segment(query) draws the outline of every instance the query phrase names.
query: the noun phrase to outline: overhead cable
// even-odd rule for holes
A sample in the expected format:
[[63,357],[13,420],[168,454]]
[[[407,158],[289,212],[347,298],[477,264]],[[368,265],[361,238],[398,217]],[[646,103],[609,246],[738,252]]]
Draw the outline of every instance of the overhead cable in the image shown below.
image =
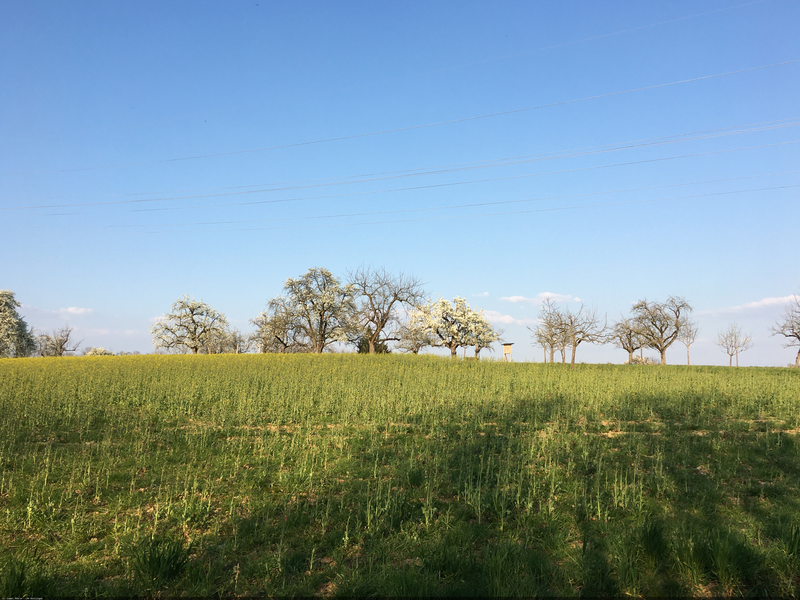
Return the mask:
[[[644,141],[640,143],[624,143],[595,150],[587,150],[563,151],[559,154],[534,155],[530,158],[522,157],[514,157],[489,164],[435,168],[431,170],[372,177],[366,176],[362,179],[347,181],[328,181],[324,183],[315,183],[215,193],[108,201],[30,205],[20,205],[8,207],[0,207],[0,210],[16,210],[58,208],[68,208],[123,205],[246,195],[355,184],[429,175],[446,174],[504,166],[514,166],[564,158],[571,158],[645,147],[650,147],[688,141],[693,141],[799,126],[800,121],[766,127],[743,129],[676,139],[651,138],[658,141]],[[139,209],[142,210],[168,210],[220,206],[233,206],[288,201],[281,199],[242,203],[230,203],[184,207],[169,207],[161,209]],[[444,184],[440,185],[459,185],[465,183],[486,182],[545,174],[561,173],[565,170],[544,173]],[[400,188],[400,191],[415,189],[423,189],[428,186]],[[738,149],[760,148],[765,146],[753,146]],[[335,195],[310,197],[315,198],[335,197]]]
[[490,113],[421,124],[327,138],[217,153],[212,153],[129,163],[56,170],[44,173],[53,173],[74,172],[175,162],[219,157],[313,145],[356,139],[459,123],[510,115],[547,108],[612,97],[630,93],[658,89],[666,87],[766,69],[799,63],[800,58],[776,63],[741,69],[634,88],[526,107]]
[[[407,169],[366,173],[354,175],[253,184],[243,184],[232,186],[223,186],[164,191],[134,192],[98,195],[98,198],[108,198],[138,196],[150,196],[170,194],[182,194],[251,188],[269,188],[281,186],[317,183],[336,183],[342,181],[357,183],[361,179],[391,175],[407,174],[411,176],[418,175],[425,175],[434,170],[473,166],[479,168],[507,165],[516,160],[534,158],[555,158],[570,157],[572,153],[605,148],[612,150],[618,147],[662,140],[681,141],[691,141],[708,138],[690,137],[719,132],[729,135],[764,131],[799,125],[800,116],[775,120],[676,134],[618,142],[533,154],[519,155],[440,165]],[[52,208],[62,206],[88,206],[120,203],[148,202],[154,199],[136,199],[132,200],[86,202],[69,204],[27,205],[11,207],[0,207],[0,210],[15,210],[29,208]],[[38,201],[55,198],[53,196]]]
[[375,221],[352,223],[330,223],[314,225],[303,225],[283,227],[255,228],[243,228],[208,230],[204,233],[217,232],[267,231],[337,227],[350,227],[364,225],[392,224],[472,218],[483,218],[495,216],[502,216],[583,209],[592,208],[617,206],[657,202],[721,196],[735,194],[787,189],[800,188],[800,184],[761,188],[746,190],[739,190],[647,199],[583,205],[578,205],[563,207],[553,207],[515,211],[445,216],[407,219],[386,221]]
[[[175,210],[195,210],[209,208],[274,204],[311,200],[363,196],[386,193],[391,193],[422,190],[473,184],[522,179],[540,176],[562,174],[659,162],[670,160],[708,156],[717,154],[779,146],[800,143],[800,139],[791,141],[712,151],[707,152],[639,160],[554,171],[474,180],[443,183],[368,191],[278,199],[262,200],[255,201],[187,206],[131,209],[116,212],[159,212]],[[50,213],[54,215],[93,214],[80,211],[80,213]]]
[[[219,221],[211,221],[188,223],[157,223],[110,225],[100,226],[106,228],[119,228],[174,227],[220,225],[268,222],[297,221],[356,217],[433,211],[444,210],[537,202],[549,200],[558,200],[599,195],[617,194],[660,189],[736,181],[750,179],[800,173],[800,170],[699,181],[603,191],[510,200],[492,201],[431,207],[411,208],[353,213],[347,213],[328,215],[309,215],[298,217],[277,217],[262,219],[254,219]],[[781,187],[759,188],[762,189],[782,189]]]

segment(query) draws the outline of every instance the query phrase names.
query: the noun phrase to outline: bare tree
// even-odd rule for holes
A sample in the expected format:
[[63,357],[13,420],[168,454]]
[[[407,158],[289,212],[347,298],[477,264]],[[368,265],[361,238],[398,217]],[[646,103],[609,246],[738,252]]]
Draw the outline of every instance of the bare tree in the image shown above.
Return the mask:
[[671,296],[663,303],[641,300],[632,307],[637,333],[642,337],[644,346],[658,351],[660,355],[660,365],[666,365],[666,351],[677,339],[681,329],[681,325],[692,308],[684,298]]
[[603,342],[606,325],[605,321],[601,326],[596,310],[586,310],[582,303],[577,312],[571,312],[568,307],[559,312],[559,327],[561,331],[561,337],[565,339],[571,350],[571,367],[574,368],[577,348],[580,343],[594,343]]
[[553,363],[555,351],[558,349],[562,355],[562,362],[565,362],[565,356],[566,340],[561,327],[561,315],[556,305],[550,298],[546,298],[540,310],[539,318],[540,324],[534,329],[528,327],[536,344],[543,348],[545,355],[544,362],[548,362],[547,357],[549,352],[549,362]]
[[349,282],[355,296],[361,300],[357,313],[357,318],[361,327],[361,335],[368,341],[369,354],[375,354],[377,342],[399,341],[398,321],[399,311],[403,306],[414,307],[423,301],[424,295],[421,282],[417,278],[401,274],[395,275],[383,269],[360,268],[354,272],[349,273]]
[[61,357],[76,351],[83,340],[76,342],[72,339],[73,327],[67,326],[55,330],[51,333],[38,336],[36,340],[37,346],[37,353],[42,356]]
[[[542,326],[537,326],[535,329],[528,327],[531,332],[534,343],[534,346],[540,346],[543,350],[543,362],[548,363],[548,350],[552,349],[552,345],[546,332]],[[551,351],[550,357],[551,363],[552,361],[553,355]]]
[[[800,294],[795,294],[789,304],[785,309],[782,322],[777,322],[771,329],[773,336],[782,335],[785,339],[784,347],[800,346]],[[796,356],[794,367],[800,367],[800,347]]]
[[629,318],[623,318],[614,324],[609,335],[609,339],[615,346],[629,352],[628,364],[634,363],[634,353],[642,348],[644,343],[643,339],[638,332],[635,321]]
[[740,327],[735,322],[719,333],[715,342],[724,351],[729,355],[729,366],[733,366],[734,355],[736,358],[736,366],[739,367],[738,354],[752,348],[752,339],[751,335],[744,335]]
[[539,318],[540,323],[535,329],[527,328],[532,332],[535,342],[545,350],[545,362],[547,362],[547,354],[549,350],[550,362],[554,362],[554,355],[557,350],[562,356],[562,363],[566,362],[566,349],[571,347],[571,366],[574,367],[576,354],[578,345],[585,342],[594,343],[603,341],[606,328],[605,322],[601,325],[595,310],[588,311],[583,304],[576,312],[571,312],[569,308],[559,309],[551,299],[547,298],[544,302],[540,311]]
[[215,338],[222,337],[227,334],[228,324],[224,314],[216,311],[204,302],[195,300],[187,295],[173,302],[171,312],[162,316],[151,328],[154,347],[182,352],[187,351],[197,354],[202,351],[208,351],[209,345]]
[[681,324],[679,329],[678,340],[686,346],[687,356],[687,366],[690,365],[690,358],[689,349],[692,344],[696,341],[699,329],[696,322],[688,318],[686,318]]

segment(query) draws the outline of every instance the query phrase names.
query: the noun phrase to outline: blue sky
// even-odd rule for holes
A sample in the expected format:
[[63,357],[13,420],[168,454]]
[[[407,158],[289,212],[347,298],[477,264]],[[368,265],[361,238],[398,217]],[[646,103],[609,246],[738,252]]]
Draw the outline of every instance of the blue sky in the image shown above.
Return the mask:
[[[727,357],[712,343],[718,331],[734,320],[754,336],[755,347],[741,357],[741,364],[786,365],[795,355],[768,332],[792,294],[800,293],[796,240],[800,205],[800,49],[800,4],[791,0],[631,2],[203,2],[71,3],[9,0],[0,4],[0,209],[4,252],[0,287],[14,290],[29,324],[43,331],[69,323],[87,346],[151,352],[149,324],[184,293],[203,299],[244,330],[289,278],[321,265],[341,276],[363,264],[413,274],[424,281],[430,297],[462,295],[505,330],[517,360],[542,360],[529,335],[544,294],[554,294],[575,308],[582,301],[614,321],[637,300],[682,295],[695,307],[701,337],[692,350],[693,363],[727,364]],[[578,361],[621,362],[626,354],[611,347],[580,347]],[[685,348],[674,345],[668,361],[685,361]]]

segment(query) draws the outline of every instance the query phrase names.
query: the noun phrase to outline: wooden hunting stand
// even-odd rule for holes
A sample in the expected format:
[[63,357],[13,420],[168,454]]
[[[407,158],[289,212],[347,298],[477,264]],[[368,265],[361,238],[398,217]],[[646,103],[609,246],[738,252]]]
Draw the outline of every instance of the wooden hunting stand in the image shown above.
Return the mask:
[[503,343],[503,350],[504,360],[507,362],[513,362],[511,346],[514,344],[512,343]]

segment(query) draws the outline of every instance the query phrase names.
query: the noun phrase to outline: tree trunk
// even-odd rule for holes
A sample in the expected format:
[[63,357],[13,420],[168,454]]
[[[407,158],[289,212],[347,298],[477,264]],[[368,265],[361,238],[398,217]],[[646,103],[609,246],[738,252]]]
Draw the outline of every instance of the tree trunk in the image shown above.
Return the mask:
[[733,356],[731,353],[729,356],[729,367],[732,367],[733,365]]
[[629,357],[628,364],[632,364],[634,355],[634,351],[630,350],[629,351]]
[[661,358],[660,363],[661,361],[661,365],[667,365],[666,358],[666,349],[660,351]]
[[795,363],[795,367],[800,367],[800,348],[796,357]]
[[477,345],[475,347],[475,358],[478,359],[479,359],[479,353],[481,349],[482,348]]
[[560,351],[562,358],[562,364],[565,364],[566,362],[566,350],[565,348],[561,348]]
[[687,366],[690,366],[690,359],[689,350],[689,346],[687,346]]
[[736,365],[738,369],[739,365],[738,356],[739,352],[736,352]]
[[374,340],[375,339],[371,338],[369,340],[369,354],[375,354],[375,345]]
[[550,363],[554,363],[554,359],[555,349],[552,345],[550,348]]
[[450,346],[451,353],[451,357],[456,358],[457,356],[457,350],[458,346],[452,346],[451,348]]
[[573,345],[571,351],[571,366],[573,369],[575,365],[575,361],[577,345]]

